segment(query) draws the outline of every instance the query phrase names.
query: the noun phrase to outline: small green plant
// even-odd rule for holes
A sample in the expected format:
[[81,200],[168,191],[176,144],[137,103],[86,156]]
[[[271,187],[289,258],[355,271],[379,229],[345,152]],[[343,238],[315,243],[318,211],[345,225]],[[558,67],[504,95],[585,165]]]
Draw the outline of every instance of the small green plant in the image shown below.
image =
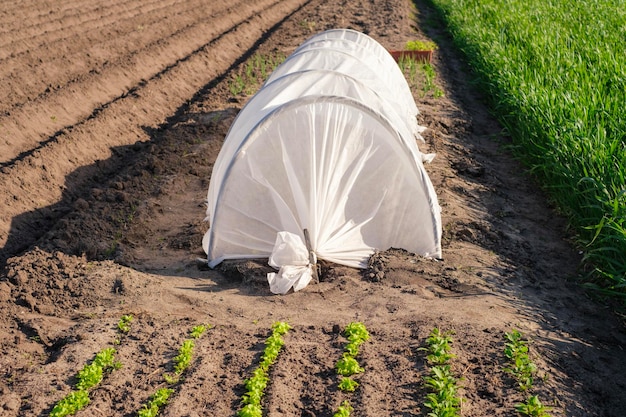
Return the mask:
[[242,417],[262,417],[262,411],[261,402],[266,388],[269,381],[269,369],[273,364],[277,358],[280,351],[284,345],[282,336],[288,332],[291,328],[286,322],[275,322],[272,327],[272,334],[266,339],[265,348],[258,367],[253,372],[251,377],[244,382],[246,392],[242,397],[242,408],[238,411],[237,416]]
[[338,386],[339,389],[344,392],[354,392],[359,385],[360,384],[349,377],[342,377],[340,382]]
[[[504,371],[512,375],[522,392],[529,391],[533,388],[534,376],[537,370],[536,366],[529,357],[529,343],[519,331],[515,330],[505,333],[505,344],[504,353],[509,361],[509,365],[504,368]],[[536,395],[531,395],[525,402],[516,404],[515,409],[519,414],[532,417],[549,417],[548,409],[541,403]]]
[[[342,376],[338,386],[339,390],[345,393],[350,393],[355,391],[358,387],[359,383],[350,377],[353,375],[364,372],[364,368],[361,367],[356,359],[361,345],[371,337],[364,324],[359,322],[350,322],[343,331],[343,335],[348,339],[348,343],[344,347],[344,352],[341,359],[337,362],[335,368],[338,374]],[[349,402],[345,400],[334,415],[334,417],[338,417],[349,416],[351,411],[353,410]]]
[[170,385],[178,383],[182,374],[190,365],[193,354],[193,350],[195,346],[194,340],[200,338],[205,331],[211,327],[208,325],[199,325],[192,328],[190,335],[191,339],[187,339],[184,341],[179,349],[178,354],[174,359],[174,375],[164,374],[163,376],[165,381]]
[[344,376],[349,376],[360,373],[364,372],[364,368],[360,367],[358,361],[353,357],[346,353],[337,363],[336,366],[337,373]]
[[231,94],[231,95],[236,96],[240,94],[244,91],[246,85],[244,80],[242,76],[238,75],[236,75],[229,83],[229,90]]
[[509,365],[503,369],[514,377],[518,384],[519,388],[523,391],[529,390],[533,385],[533,376],[536,371],[536,365],[530,359],[528,353],[528,342],[523,339],[523,335],[517,329],[509,333],[505,333],[505,337],[506,341],[504,351],[505,356],[509,359]]
[[50,414],[51,417],[63,417],[74,414],[89,404],[89,390],[97,385],[102,381],[104,374],[121,367],[121,363],[115,362],[114,357],[116,352],[114,348],[107,348],[97,353],[93,361],[89,364],[84,366],[77,374],[76,390],[71,392],[54,406]]
[[182,374],[188,367],[191,361],[193,351],[195,344],[193,340],[185,340],[181,346],[179,350],[179,354],[174,358],[175,363],[174,372],[178,375]]
[[433,42],[432,41],[428,41],[412,40],[414,41],[410,41],[406,42],[405,46],[406,50],[413,51],[424,51],[435,50],[437,49],[437,45]]
[[461,399],[458,394],[458,379],[453,375],[448,361],[456,356],[451,353],[452,332],[442,332],[438,328],[434,328],[427,339],[427,348],[419,348],[428,352],[426,359],[431,366],[430,371],[428,376],[424,377],[424,382],[427,388],[430,392],[426,395],[424,406],[432,410],[428,414],[429,417],[455,417],[460,416],[460,411]]
[[76,391],[72,391],[55,405],[50,414],[50,417],[62,417],[74,414],[85,407],[89,404],[89,399],[88,392],[83,390]]
[[87,365],[77,373],[78,382],[75,387],[79,390],[87,390],[99,384],[101,381],[105,372],[113,369],[117,366],[114,362],[114,356],[116,352],[114,348],[106,348],[98,353],[91,364]]
[[334,417],[349,417],[351,412],[353,411],[353,409],[349,402],[346,400],[347,401],[343,401],[342,405],[338,407],[338,411],[332,416]]
[[548,414],[549,408],[545,407],[539,400],[537,396],[530,396],[525,403],[518,403],[515,407],[517,412],[522,415],[532,417],[550,417],[550,414]]
[[189,336],[193,338],[193,339],[197,339],[201,337],[202,335],[206,330],[211,328],[211,326],[209,325],[198,325],[193,328]]
[[439,328],[434,328],[427,339],[427,348],[420,348],[420,350],[424,350],[428,352],[426,359],[427,359],[429,363],[436,365],[445,365],[451,359],[456,356],[450,352],[451,350],[452,336],[453,332],[450,331],[446,332],[442,332]]
[[[169,385],[173,385],[180,382],[181,376],[191,364],[191,360],[193,356],[193,350],[195,346],[195,340],[201,337],[207,329],[212,327],[209,325],[199,325],[192,328],[190,332],[190,339],[185,339],[178,351],[178,355],[173,359],[174,365],[174,371],[172,375],[165,373],[163,376],[165,382]],[[154,393],[150,398],[147,404],[144,404],[141,410],[137,413],[138,417],[156,417],[162,406],[166,405],[169,398],[175,391],[170,388],[161,388]]]
[[148,404],[144,405],[142,409],[137,413],[138,417],[156,417],[161,407],[167,404],[169,397],[173,394],[174,390],[169,388],[161,388],[154,393],[150,398]]
[[127,314],[129,315],[123,315],[120,319],[117,325],[118,330],[123,333],[127,333],[130,331],[131,325],[133,318],[132,314]]

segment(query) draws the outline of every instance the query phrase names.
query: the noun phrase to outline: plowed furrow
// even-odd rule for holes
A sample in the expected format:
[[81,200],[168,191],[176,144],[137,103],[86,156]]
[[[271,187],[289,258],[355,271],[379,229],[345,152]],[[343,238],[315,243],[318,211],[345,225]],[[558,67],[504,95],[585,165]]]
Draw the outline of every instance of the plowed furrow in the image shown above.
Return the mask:
[[62,26],[67,20],[79,15],[82,13],[89,14],[96,10],[113,7],[125,2],[122,0],[112,1],[106,5],[90,0],[82,0],[84,1],[60,2],[53,10],[41,9],[25,3],[20,5],[20,7],[7,10],[0,14],[0,22],[2,25],[0,28],[0,35],[14,31],[18,31],[20,36],[33,36],[30,34],[39,34],[43,31],[48,31],[60,23]]
[[[225,7],[219,7],[199,14],[197,10],[203,0],[187,3],[187,9],[173,14],[166,10],[156,13],[150,13],[139,21],[131,18],[121,21],[115,25],[115,34],[113,38],[103,31],[97,31],[84,38],[79,33],[73,37],[78,39],[62,43],[59,54],[51,60],[42,61],[36,51],[8,62],[0,68],[0,79],[4,79],[4,83],[13,87],[9,95],[0,105],[0,112],[12,112],[29,101],[42,100],[52,91],[61,89],[72,83],[80,82],[80,78],[96,67],[100,73],[108,66],[116,66],[128,56],[139,54],[169,37],[180,37],[182,33],[200,25],[205,26],[213,19],[219,18],[224,12]],[[172,29],[164,30],[157,23],[167,17]],[[198,39],[203,39],[201,35],[193,35]],[[30,71],[23,71],[26,66]],[[142,29],[136,30],[139,25]]]
[[[95,30],[109,27],[124,19],[140,17],[154,9],[172,8],[172,5],[167,4],[163,6],[163,0],[155,0],[154,2],[132,6],[125,3],[112,8],[98,8],[92,14],[82,15],[76,19],[59,22],[54,29],[37,28],[37,33],[33,36],[23,36],[20,31],[0,42],[0,60],[9,57],[17,57],[21,54],[41,48],[49,48],[53,50],[59,44],[65,46],[70,45],[69,40],[77,35],[86,35]],[[173,1],[173,6],[180,1]],[[63,45],[64,41],[68,45]]]
[[[29,102],[11,109],[8,114],[0,118],[0,123],[4,128],[0,136],[0,163],[6,164],[47,138],[89,116],[93,110],[125,94],[143,80],[150,78],[172,64],[188,55],[201,46],[210,42],[221,33],[245,20],[227,11],[223,11],[210,20],[201,20],[188,27],[183,26],[178,32],[156,40],[141,50],[117,57],[104,64],[96,71],[90,72],[88,68],[76,78],[67,82],[63,87],[44,94]],[[258,10],[252,5],[241,5],[237,10]]]
[[[209,41],[173,62],[165,50],[155,52],[154,58],[164,69],[150,78],[130,85],[120,84],[113,87],[118,89],[118,95],[91,111],[90,115],[60,131],[2,167],[1,172],[0,190],[2,210],[0,214],[0,245],[4,246],[0,257],[5,257],[31,243],[42,235],[62,213],[55,213],[54,203],[72,195],[89,181],[89,175],[99,169],[96,161],[112,157],[113,148],[151,139],[145,128],[156,128],[205,85],[226,71],[269,30],[304,4],[306,0],[261,1],[243,3],[232,16],[222,18],[207,27]],[[85,94],[80,91],[71,91],[67,99],[71,101],[71,94]],[[76,174],[77,167],[91,167]],[[39,210],[45,206],[52,207],[49,211]],[[10,233],[11,242],[6,244]]]

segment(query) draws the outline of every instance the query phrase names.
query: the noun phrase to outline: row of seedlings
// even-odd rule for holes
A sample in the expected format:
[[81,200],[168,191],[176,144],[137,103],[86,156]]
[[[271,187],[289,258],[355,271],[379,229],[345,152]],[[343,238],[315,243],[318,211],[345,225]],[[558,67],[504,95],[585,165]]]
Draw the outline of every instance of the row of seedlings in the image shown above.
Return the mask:
[[292,328],[287,322],[277,322],[272,325],[272,334],[266,339],[265,348],[258,366],[253,372],[251,377],[244,382],[246,392],[242,397],[242,407],[236,414],[240,417],[262,417],[263,413],[261,403],[266,388],[269,382],[269,370],[276,360],[284,344],[282,337]]
[[[342,357],[336,364],[335,369],[340,377],[340,381],[338,385],[339,390],[345,393],[351,393],[355,391],[360,384],[352,378],[353,376],[364,372],[364,368],[362,368],[356,358],[359,353],[360,345],[371,338],[364,324],[357,322],[351,322],[344,330],[343,335],[348,339],[348,343],[344,347],[344,351]],[[344,400],[333,417],[348,417],[353,410],[353,408],[348,400]]]
[[427,347],[421,349],[427,352],[426,358],[430,368],[429,373],[424,379],[424,382],[428,391],[423,405],[431,410],[428,414],[429,417],[456,417],[460,416],[460,408],[462,400],[458,393],[459,389],[458,380],[451,370],[450,362],[455,356],[451,351],[451,345],[452,341],[451,332],[442,332],[438,328],[434,328],[429,335],[426,341]]
[[[510,374],[515,380],[520,391],[531,393],[534,382],[534,376],[537,371],[537,366],[530,360],[528,342],[518,330],[505,333],[505,341],[504,354],[508,360],[508,364],[503,370]],[[516,404],[515,409],[520,415],[532,417],[551,417],[548,413],[549,409],[542,404],[537,395],[529,395],[525,402]]]
[[[424,377],[424,383],[429,391],[423,404],[431,410],[428,415],[432,417],[459,417],[461,400],[458,394],[458,380],[451,371],[449,361],[456,356],[451,352],[452,333],[434,328],[427,338],[427,347],[420,349],[428,352],[426,358],[430,367],[428,376]],[[265,342],[265,348],[259,364],[250,378],[245,381],[246,392],[242,397],[242,407],[236,414],[240,417],[259,417],[263,415],[261,402],[269,380],[269,370],[275,361],[284,344],[282,337],[292,328],[285,322],[276,322],[272,327],[272,333]],[[122,366],[114,357],[117,351],[113,348],[105,348],[96,355],[93,361],[78,372],[75,389],[55,405],[50,414],[51,417],[63,417],[74,414],[89,404],[89,392],[100,383],[105,375]],[[138,417],[155,417],[174,391],[171,386],[179,383],[183,374],[190,364],[196,340],[211,326],[199,325],[191,330],[190,337],[183,342],[174,361],[174,373],[162,375],[168,387],[158,389],[138,413]],[[339,390],[345,393],[352,393],[360,386],[353,376],[365,372],[356,359],[361,344],[371,338],[363,323],[354,322],[345,327],[343,334],[348,340],[341,359],[337,362],[335,368],[340,378],[338,385]],[[505,344],[504,353],[509,362],[503,370],[513,376],[521,392],[528,392],[532,390],[535,374],[537,369],[528,356],[528,342],[516,329],[509,333],[505,333]],[[549,417],[548,408],[541,403],[536,395],[530,395],[526,402],[516,404],[516,410],[520,415],[532,417]],[[119,345],[122,339],[130,330],[133,315],[123,315],[118,324],[118,337],[113,341],[113,345]],[[333,417],[348,417],[353,410],[349,400],[344,400]]]
[[[116,348],[109,347],[103,349],[96,354],[92,362],[84,366],[76,375],[77,382],[73,390],[63,398],[56,403],[50,413],[50,417],[63,417],[72,415],[84,408],[90,403],[89,392],[98,386],[106,375],[113,371],[122,367],[121,362],[115,360]],[[118,335],[113,342],[114,345],[119,345],[123,337],[129,332],[133,316],[131,315],[123,315],[117,325]]]
[[151,395],[147,403],[143,405],[141,410],[138,410],[137,417],[156,417],[162,407],[166,405],[170,397],[174,392],[173,386],[181,381],[182,375],[189,366],[192,358],[196,340],[202,336],[206,330],[212,327],[209,325],[199,325],[192,328],[188,339],[185,339],[178,351],[178,355],[173,359],[174,363],[174,370],[172,374],[164,373],[163,378],[165,382],[168,386],[157,389],[155,393]]

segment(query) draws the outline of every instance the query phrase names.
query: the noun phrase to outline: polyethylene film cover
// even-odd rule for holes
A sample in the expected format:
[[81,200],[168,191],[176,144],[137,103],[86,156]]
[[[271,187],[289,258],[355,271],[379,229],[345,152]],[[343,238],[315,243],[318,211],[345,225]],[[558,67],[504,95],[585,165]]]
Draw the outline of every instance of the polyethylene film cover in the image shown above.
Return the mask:
[[305,51],[317,51],[323,53],[329,50],[334,50],[344,52],[352,55],[368,67],[376,71],[381,80],[399,94],[399,96],[405,103],[409,112],[414,116],[419,113],[411,93],[410,88],[399,66],[390,54],[377,42],[370,38],[371,42],[357,42],[351,39],[334,38],[325,37],[323,32],[320,36],[309,39],[294,51],[293,56]]
[[288,74],[264,86],[243,108],[233,123],[216,161],[214,167],[208,195],[209,206],[206,214],[210,220],[213,215],[214,207],[226,168],[244,139],[260,120],[277,107],[298,98],[314,95],[339,96],[352,98],[370,107],[385,116],[400,133],[415,154],[416,158],[420,158],[420,153],[410,127],[405,118],[396,112],[397,106],[393,105],[364,83],[348,75],[328,70],[309,70]]
[[390,64],[396,62],[385,48],[379,43],[376,40],[365,34],[351,29],[337,29],[332,29],[322,32],[316,34],[307,39],[301,46],[296,49],[297,51],[309,44],[317,42],[321,40],[343,40],[353,42],[367,49],[372,54],[378,56],[381,60],[386,61]]
[[429,179],[405,143],[384,117],[353,100],[334,97],[309,97],[287,103],[268,115],[250,133],[227,169],[218,198],[207,244],[210,265],[214,266],[226,258],[268,257],[272,250],[278,232],[285,231],[300,235],[306,227],[309,231],[313,249],[319,258],[351,266],[364,267],[374,248],[401,247],[424,256],[440,256],[440,229],[439,208]]
[[380,61],[365,58],[363,53],[356,48],[350,51],[333,49],[315,48],[297,52],[291,55],[273,71],[266,83],[268,83],[286,74],[309,69],[325,69],[347,74],[367,84],[380,95],[398,108],[398,112],[417,126],[415,119],[418,112],[411,93],[405,80],[403,85],[398,78],[392,76],[397,69],[397,63],[393,69],[380,65]]

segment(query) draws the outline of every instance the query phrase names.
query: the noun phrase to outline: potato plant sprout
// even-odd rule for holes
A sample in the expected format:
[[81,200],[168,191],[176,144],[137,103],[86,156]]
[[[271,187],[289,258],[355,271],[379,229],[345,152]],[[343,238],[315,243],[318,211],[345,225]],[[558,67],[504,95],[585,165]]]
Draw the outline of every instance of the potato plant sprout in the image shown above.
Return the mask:
[[454,375],[451,369],[449,361],[456,356],[450,352],[452,343],[451,332],[441,332],[438,328],[434,328],[427,339],[427,347],[420,349],[428,351],[426,358],[430,366],[430,371],[428,376],[424,377],[425,384],[429,392],[426,397],[424,405],[431,410],[428,414],[429,417],[456,417],[460,416],[460,411],[461,399],[458,394],[458,380]]
[[[505,343],[504,354],[510,363],[503,370],[510,374],[516,381],[520,391],[525,392],[532,390],[534,380],[534,376],[537,370],[536,366],[531,360],[529,356],[529,343],[518,330],[505,333]],[[542,404],[536,395],[530,395],[525,402],[516,404],[515,408],[518,414],[531,417],[551,417],[548,413],[549,409]]]

